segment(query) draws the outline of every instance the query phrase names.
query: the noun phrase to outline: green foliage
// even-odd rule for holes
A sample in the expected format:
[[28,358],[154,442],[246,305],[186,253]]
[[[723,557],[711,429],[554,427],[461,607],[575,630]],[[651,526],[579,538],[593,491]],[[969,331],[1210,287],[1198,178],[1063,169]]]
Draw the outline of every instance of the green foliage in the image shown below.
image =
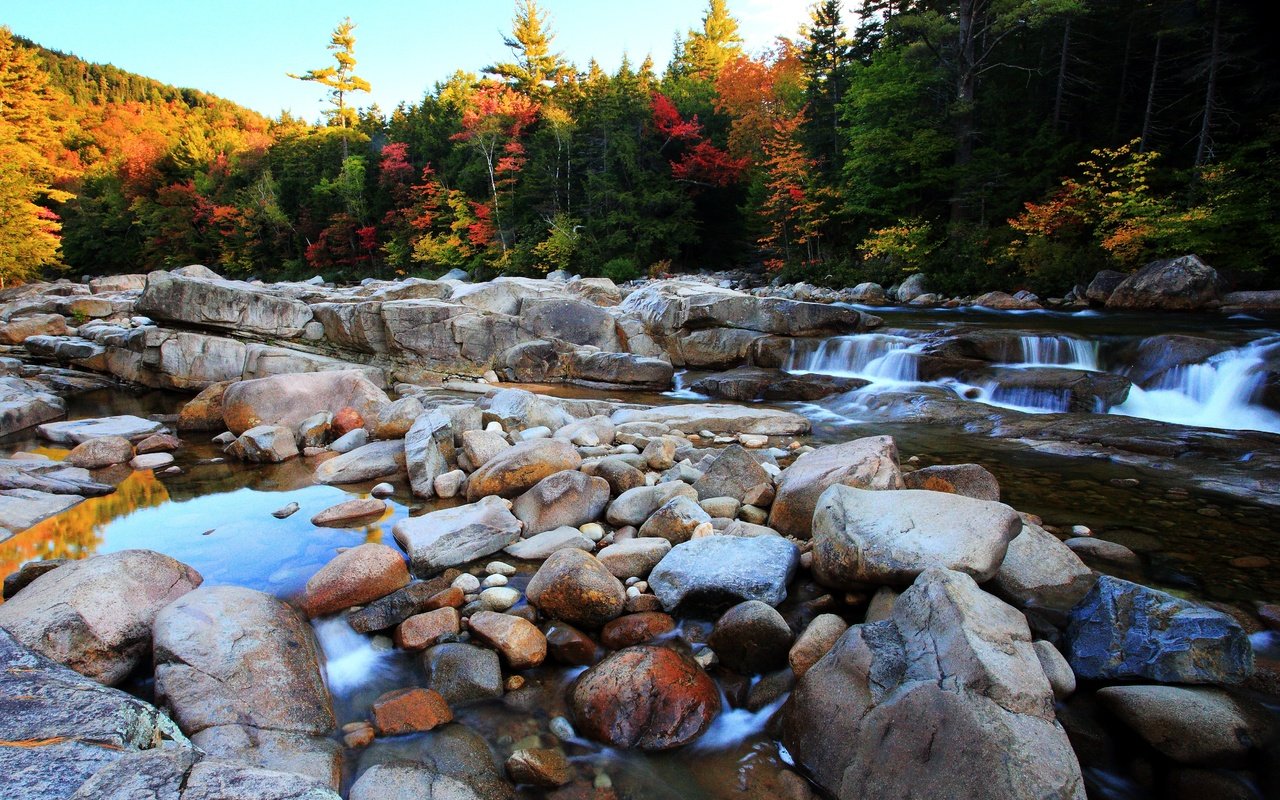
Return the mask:
[[902,279],[913,273],[923,271],[929,265],[931,256],[940,244],[932,225],[920,218],[898,220],[895,224],[874,230],[858,246],[864,260],[876,274],[890,276],[894,281]]
[[600,271],[601,276],[608,278],[616,283],[620,283],[636,279],[642,276],[641,268],[633,258],[623,256],[612,259],[605,263]]

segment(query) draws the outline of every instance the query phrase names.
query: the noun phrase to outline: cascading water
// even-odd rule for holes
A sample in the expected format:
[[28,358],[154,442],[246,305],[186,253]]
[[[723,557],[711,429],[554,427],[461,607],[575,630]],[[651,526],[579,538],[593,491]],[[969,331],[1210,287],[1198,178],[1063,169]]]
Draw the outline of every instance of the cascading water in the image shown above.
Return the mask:
[[1266,359],[1280,351],[1280,337],[1269,337],[1244,346],[1218,354],[1201,363],[1179,366],[1169,370],[1150,388],[1133,387],[1124,403],[1111,408],[1110,413],[1194,426],[1280,433],[1280,414],[1254,402],[1260,394],[1267,378]]
[[342,615],[317,621],[314,625],[317,640],[326,658],[326,676],[330,689],[335,693],[344,693],[367,683],[371,677],[383,671],[394,654],[389,650],[376,650],[372,638],[353,630]]
[[864,334],[862,335],[834,337],[823,341],[815,348],[798,348],[795,342],[784,369],[796,373],[817,373],[837,376],[862,378],[874,382],[913,382],[918,380],[914,356],[918,343],[909,337],[886,334]]
[[1098,346],[1097,341],[1089,341],[1066,335],[1024,335],[1019,338],[1020,354],[1019,367],[1052,366],[1091,371],[1099,371]]

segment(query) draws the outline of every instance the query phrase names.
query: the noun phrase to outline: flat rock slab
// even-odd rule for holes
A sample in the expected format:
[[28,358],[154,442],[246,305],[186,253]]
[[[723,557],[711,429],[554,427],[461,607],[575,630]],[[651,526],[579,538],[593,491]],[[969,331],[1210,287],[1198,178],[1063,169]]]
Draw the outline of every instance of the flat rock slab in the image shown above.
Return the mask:
[[490,495],[478,502],[401,520],[394,525],[393,534],[396,540],[409,555],[413,572],[420,576],[430,576],[450,566],[455,566],[498,552],[519,539],[523,525],[510,513],[510,502]]
[[[16,533],[27,529],[43,520],[56,515],[82,502],[85,498],[75,495],[53,494],[27,489],[0,490],[0,527]],[[0,532],[0,541],[7,537]]]
[[810,422],[804,417],[793,413],[771,409],[723,404],[685,404],[642,409],[622,409],[613,413],[610,420],[616,425],[634,422],[658,422],[685,431],[709,430],[715,433],[741,433],[771,435],[795,435],[810,431]]
[[788,585],[799,563],[798,547],[780,536],[762,536],[751,538],[717,535],[690,540],[672,548],[649,574],[649,585],[669,613],[686,604],[716,610],[722,610],[745,600],[759,600],[775,607],[786,598]]
[[37,426],[37,432],[44,438],[59,444],[77,445],[90,439],[106,436],[120,436],[127,439],[134,440],[148,437],[164,431],[164,424],[132,415],[117,416],[47,423]]

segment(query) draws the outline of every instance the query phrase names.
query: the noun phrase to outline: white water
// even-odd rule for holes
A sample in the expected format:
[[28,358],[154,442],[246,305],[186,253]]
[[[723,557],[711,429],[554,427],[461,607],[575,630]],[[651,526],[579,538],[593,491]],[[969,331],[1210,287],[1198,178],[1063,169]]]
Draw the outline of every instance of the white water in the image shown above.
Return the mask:
[[1099,371],[1098,343],[1064,335],[1025,335],[1020,337],[1020,359],[1016,366],[1054,366],[1073,369],[1092,371]]
[[1068,410],[1070,402],[1070,392],[1065,390],[1058,391],[1020,387],[1011,387],[1001,386],[997,381],[989,381],[974,385],[944,380],[943,384],[954,391],[962,398],[1001,408],[1036,414],[1064,412]]
[[728,701],[722,694],[722,711],[714,719],[704,734],[689,747],[694,750],[725,750],[736,746],[752,737],[763,733],[768,722],[781,707],[790,694],[784,694],[755,713],[743,708],[729,709]]
[[916,382],[917,376],[914,354],[919,345],[909,337],[884,334],[864,334],[860,335],[833,337],[825,340],[815,349],[798,348],[796,339],[784,369],[799,374],[812,373],[861,378],[875,383],[904,382]]
[[332,617],[314,622],[315,633],[326,660],[325,668],[327,681],[331,691],[340,694],[356,689],[387,668],[394,651],[374,649],[371,637],[359,633],[350,627],[343,615]]

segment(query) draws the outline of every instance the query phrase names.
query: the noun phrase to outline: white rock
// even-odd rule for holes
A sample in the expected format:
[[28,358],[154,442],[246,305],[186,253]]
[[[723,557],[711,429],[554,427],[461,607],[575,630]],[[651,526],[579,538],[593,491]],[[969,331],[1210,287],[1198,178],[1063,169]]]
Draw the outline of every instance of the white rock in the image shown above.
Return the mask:
[[506,586],[508,582],[508,578],[504,575],[500,574],[489,574],[481,583],[481,587],[488,588]]
[[478,592],[481,586],[480,580],[474,575],[467,573],[460,575],[452,582],[451,586],[461,589],[466,594],[472,594]]
[[487,588],[479,594],[478,600],[483,607],[488,610],[498,612],[506,611],[516,604],[520,598],[520,591],[504,586]]
[[517,571],[515,567],[502,561],[494,561],[488,563],[485,568],[486,573],[490,575],[500,575],[509,577],[515,575]]

